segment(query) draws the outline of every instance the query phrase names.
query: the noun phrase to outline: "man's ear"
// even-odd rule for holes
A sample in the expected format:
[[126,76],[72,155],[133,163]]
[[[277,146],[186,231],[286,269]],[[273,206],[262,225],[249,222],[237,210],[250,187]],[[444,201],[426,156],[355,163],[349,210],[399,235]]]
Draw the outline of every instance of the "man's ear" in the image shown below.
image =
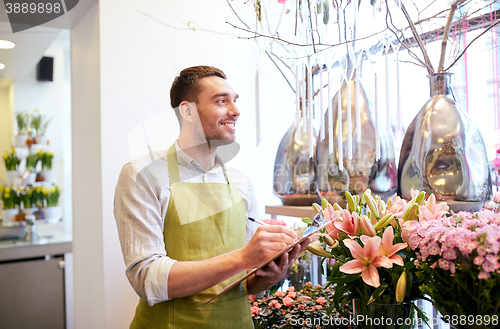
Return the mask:
[[193,123],[198,116],[198,115],[195,102],[189,103],[188,101],[184,101],[179,104],[179,112],[183,120],[189,122]]

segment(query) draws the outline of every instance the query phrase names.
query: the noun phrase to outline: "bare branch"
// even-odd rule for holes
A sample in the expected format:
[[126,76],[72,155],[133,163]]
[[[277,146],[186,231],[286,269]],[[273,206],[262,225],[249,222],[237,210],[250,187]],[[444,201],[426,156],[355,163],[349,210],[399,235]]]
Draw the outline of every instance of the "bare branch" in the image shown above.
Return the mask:
[[241,23],[245,25],[249,30],[250,28],[239,16],[232,6],[229,0],[226,0],[229,6],[235,15]]
[[[259,37],[274,39],[285,43],[288,45],[292,45],[302,47],[309,47],[314,45],[311,43],[301,44],[285,40],[278,36],[275,37],[263,34],[250,30],[245,29],[237,26],[231,23],[226,21],[225,23],[232,26],[234,28],[248,33],[255,34],[251,37],[237,37],[243,39],[253,39]],[[323,51],[330,48],[340,46],[349,43],[370,38],[379,34],[382,34],[386,32],[386,30],[382,30],[382,31],[372,34],[368,36],[356,39],[338,43],[339,44],[328,44],[320,43],[314,44],[317,46],[324,46],[325,48],[318,51]]]
[[498,21],[491,25],[487,28],[481,33],[472,40],[464,49],[459,56],[455,59],[451,65],[444,70],[443,71],[445,72],[449,70],[465,53],[471,44],[488,31],[492,28],[496,26],[500,23],[500,20],[498,20]]
[[415,26],[412,21],[403,3],[401,3],[401,8],[409,24],[413,34],[416,39],[419,46],[423,54],[425,63],[426,63],[427,69],[429,73],[433,73],[434,71],[431,63],[426,50],[418,33],[416,30]]
[[438,72],[442,72],[444,64],[448,37],[451,27],[454,15],[458,5],[462,3],[466,0],[455,0],[452,4],[450,10],[447,22],[445,27],[442,41],[441,46],[441,54],[438,68]]

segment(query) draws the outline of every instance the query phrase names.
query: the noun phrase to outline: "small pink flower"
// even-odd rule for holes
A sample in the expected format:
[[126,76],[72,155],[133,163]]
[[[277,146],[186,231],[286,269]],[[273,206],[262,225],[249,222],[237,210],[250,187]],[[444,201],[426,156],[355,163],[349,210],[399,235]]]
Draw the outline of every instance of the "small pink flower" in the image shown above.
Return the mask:
[[251,312],[252,316],[257,316],[259,313],[261,309],[255,306],[252,306],[251,308]]
[[321,305],[325,303],[326,303],[326,299],[324,297],[320,297],[316,299],[316,303],[321,304]]
[[[500,192],[495,192],[493,196],[493,201],[499,203],[500,203]],[[500,167],[500,159],[498,158],[494,160],[498,160],[498,164],[497,168]]]
[[283,303],[284,305],[289,307],[293,305],[295,302],[292,298],[288,297],[284,297],[286,298],[283,298]]
[[307,287],[311,287],[312,283],[310,281],[306,283],[305,286]]
[[450,262],[448,260],[444,259],[440,259],[439,262],[439,267],[445,270],[449,270],[450,266]]
[[274,295],[277,297],[280,297],[281,298],[286,296],[286,293],[282,291],[276,291]]
[[495,269],[495,267],[493,263],[489,261],[485,261],[482,265],[483,270],[487,272],[493,272]]
[[257,300],[256,296],[254,295],[249,295],[249,298],[251,302],[253,302]]
[[500,169],[500,157],[499,159],[498,157],[494,159],[492,163],[493,165],[497,170]]
[[484,257],[480,256],[476,256],[474,259],[474,264],[479,266],[483,264],[485,260]]
[[317,305],[315,306],[316,310],[324,308],[320,305]]
[[294,292],[295,291],[295,287],[294,286],[290,286],[288,289],[288,292]]
[[258,306],[259,305],[258,302],[253,302],[253,306]]
[[488,279],[490,275],[488,272],[482,271],[481,271],[478,276],[478,279]]
[[293,292],[288,292],[287,297],[292,298],[292,299],[296,298],[296,292],[295,292],[291,291]]
[[296,307],[300,310],[304,309],[304,305],[302,304],[300,304]]
[[269,303],[269,307],[272,308],[280,309],[282,306],[277,300],[273,300]]

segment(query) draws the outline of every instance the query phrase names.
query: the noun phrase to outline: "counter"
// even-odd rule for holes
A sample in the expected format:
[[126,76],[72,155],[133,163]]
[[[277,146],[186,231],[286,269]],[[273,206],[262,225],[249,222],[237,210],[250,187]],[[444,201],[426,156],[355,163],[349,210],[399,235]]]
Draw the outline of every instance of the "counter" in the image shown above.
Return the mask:
[[19,240],[0,240],[0,295],[9,297],[0,299],[0,316],[2,329],[36,328],[41,329],[66,329],[66,304],[65,271],[66,266],[65,257],[72,252],[72,238],[61,232],[52,232],[42,235],[40,240],[33,242],[23,242]]

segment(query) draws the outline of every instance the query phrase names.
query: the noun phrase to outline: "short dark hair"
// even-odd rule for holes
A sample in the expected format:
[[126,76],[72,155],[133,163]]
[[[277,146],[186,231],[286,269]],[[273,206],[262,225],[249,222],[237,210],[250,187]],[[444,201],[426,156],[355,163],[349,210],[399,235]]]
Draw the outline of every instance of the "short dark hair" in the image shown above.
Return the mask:
[[171,105],[174,110],[180,124],[181,121],[181,116],[178,107],[182,101],[197,102],[198,95],[200,91],[199,82],[202,78],[209,76],[217,76],[224,79],[227,79],[223,71],[214,67],[208,66],[196,66],[183,69],[178,76],[173,81],[170,91],[170,95]]

